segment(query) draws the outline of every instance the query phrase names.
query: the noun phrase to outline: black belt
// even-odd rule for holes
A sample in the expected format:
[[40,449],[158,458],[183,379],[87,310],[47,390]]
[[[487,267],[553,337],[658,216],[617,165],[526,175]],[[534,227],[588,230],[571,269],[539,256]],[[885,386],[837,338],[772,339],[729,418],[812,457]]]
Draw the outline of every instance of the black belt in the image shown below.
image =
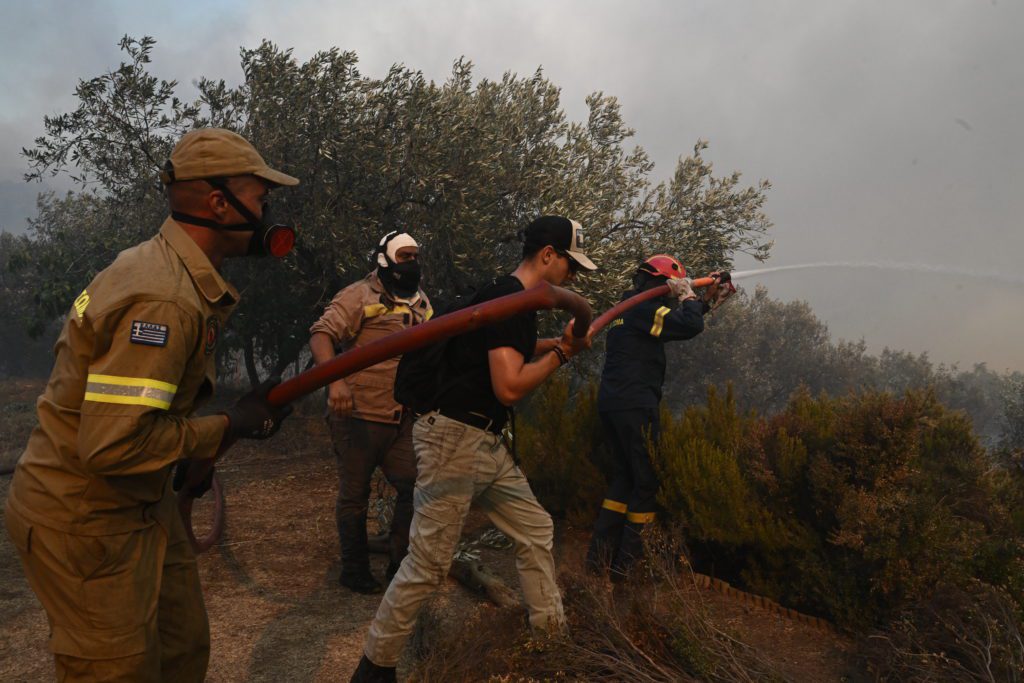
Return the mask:
[[467,411],[449,410],[444,410],[438,409],[437,413],[450,419],[458,421],[473,427],[499,435],[501,434],[504,424],[500,425],[490,418],[484,415]]

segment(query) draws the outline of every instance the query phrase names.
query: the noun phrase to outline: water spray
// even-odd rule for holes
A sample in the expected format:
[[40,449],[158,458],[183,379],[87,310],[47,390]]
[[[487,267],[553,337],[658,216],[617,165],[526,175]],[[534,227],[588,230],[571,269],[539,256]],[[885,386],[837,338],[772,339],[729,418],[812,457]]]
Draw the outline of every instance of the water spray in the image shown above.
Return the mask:
[[925,273],[947,275],[999,282],[1020,286],[1024,286],[1024,276],[1012,275],[995,272],[915,263],[889,262],[857,262],[835,261],[770,267],[758,269],[732,272],[733,280],[778,272],[800,270],[829,268],[868,269]]

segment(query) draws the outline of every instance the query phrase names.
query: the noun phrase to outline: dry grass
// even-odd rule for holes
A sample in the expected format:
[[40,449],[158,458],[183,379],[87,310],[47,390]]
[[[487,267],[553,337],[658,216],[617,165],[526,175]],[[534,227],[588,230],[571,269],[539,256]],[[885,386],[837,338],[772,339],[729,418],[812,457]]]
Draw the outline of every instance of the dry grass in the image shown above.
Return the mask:
[[[417,640],[418,662],[412,679],[423,683],[471,681],[519,682],[536,681],[625,681],[641,683],[665,683],[681,681],[845,681],[850,664],[848,653],[834,646],[836,639],[793,624],[785,624],[783,634],[779,619],[766,613],[743,615],[745,636],[731,626],[735,621],[718,613],[723,598],[700,589],[688,570],[679,570],[676,562],[663,560],[652,563],[646,574],[616,587],[578,572],[578,558],[563,558],[561,581],[569,626],[567,636],[541,640],[529,637],[522,609],[482,608],[454,626],[447,606],[434,604],[421,619]],[[802,650],[808,640],[827,645],[815,661],[781,662],[780,652],[799,660],[808,650]],[[747,635],[764,642],[762,649],[753,645]]]

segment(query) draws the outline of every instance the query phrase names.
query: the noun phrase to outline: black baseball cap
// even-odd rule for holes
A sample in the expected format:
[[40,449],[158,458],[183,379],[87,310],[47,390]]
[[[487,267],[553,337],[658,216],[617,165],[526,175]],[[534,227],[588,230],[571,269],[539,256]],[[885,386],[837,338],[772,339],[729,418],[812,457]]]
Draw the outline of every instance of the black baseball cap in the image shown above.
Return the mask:
[[524,248],[529,251],[535,251],[549,245],[565,255],[585,270],[593,271],[598,268],[586,255],[582,250],[585,245],[585,241],[582,226],[576,221],[561,216],[549,215],[539,217],[529,224],[523,233],[524,239]]

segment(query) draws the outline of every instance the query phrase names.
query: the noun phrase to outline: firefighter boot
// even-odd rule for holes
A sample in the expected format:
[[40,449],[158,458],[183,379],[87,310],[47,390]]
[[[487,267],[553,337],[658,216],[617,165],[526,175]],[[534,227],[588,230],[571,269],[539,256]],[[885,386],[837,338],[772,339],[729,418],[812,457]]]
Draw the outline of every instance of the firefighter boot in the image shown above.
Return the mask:
[[625,505],[606,498],[599,512],[594,527],[586,558],[585,565],[588,572],[596,576],[604,576],[607,571],[621,539],[625,522]]
[[620,542],[610,565],[610,577],[613,583],[618,583],[625,581],[634,565],[644,557],[644,551],[642,534],[647,522],[636,519],[630,519],[630,517],[653,517],[652,513],[639,513],[627,516]]

